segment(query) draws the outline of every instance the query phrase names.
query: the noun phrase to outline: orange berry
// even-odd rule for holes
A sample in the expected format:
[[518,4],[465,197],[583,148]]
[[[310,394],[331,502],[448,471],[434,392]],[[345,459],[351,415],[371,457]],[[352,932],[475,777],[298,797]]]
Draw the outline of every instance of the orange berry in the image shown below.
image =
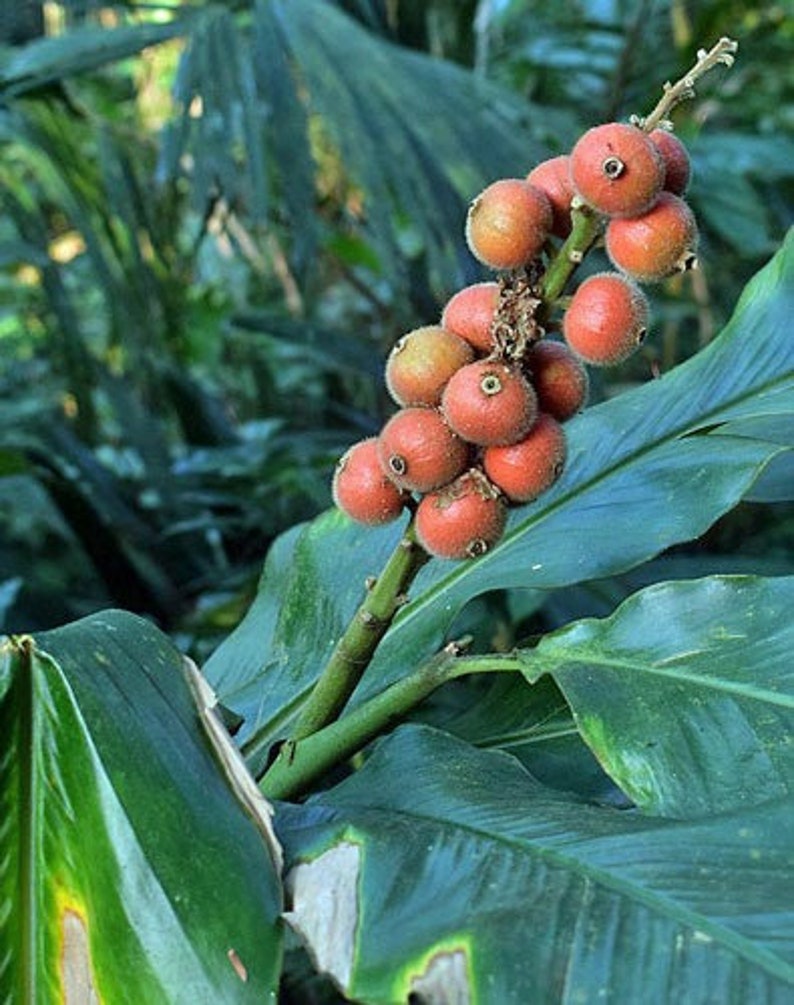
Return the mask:
[[586,279],[577,289],[563,318],[563,334],[571,349],[586,362],[599,366],[616,364],[627,358],[639,345],[646,334],[649,314],[647,301],[643,293],[631,282],[617,273],[600,273]]
[[492,446],[485,449],[483,456],[483,466],[488,477],[504,494],[509,501],[517,503],[529,502],[548,489],[558,478],[563,470],[566,454],[566,440],[562,427],[552,416],[541,413],[527,436],[516,444],[505,446]]
[[442,397],[442,410],[451,428],[466,441],[483,446],[515,442],[524,436],[537,417],[537,399],[533,389],[518,369],[495,360],[480,360],[467,365],[456,372],[447,384]]
[[333,478],[332,491],[335,504],[352,519],[365,524],[374,525],[384,524],[396,519],[404,508],[406,497],[384,473],[378,457],[377,439],[373,437],[359,442],[350,447],[337,464]]
[[589,129],[577,142],[570,155],[571,180],[575,190],[585,202],[599,212],[610,216],[631,217],[643,213],[652,205],[662,188],[664,180],[664,163],[660,152],[643,131],[635,126],[616,122],[612,122]]
[[524,367],[537,396],[540,411],[549,414],[560,422],[567,420],[583,408],[587,399],[589,384],[587,372],[581,361],[561,342],[543,339],[533,346],[525,356]]
[[418,540],[431,555],[448,559],[472,558],[483,554],[496,544],[504,532],[506,520],[506,507],[499,494],[480,470],[472,469],[462,475],[451,484],[423,497],[417,508],[415,525]]
[[426,326],[414,330],[401,338],[392,349],[387,361],[385,373],[386,385],[393,399],[401,406],[427,405],[432,406],[439,404],[444,386],[455,371],[474,359],[474,351],[468,343],[440,326]]
[[467,466],[469,447],[451,430],[437,409],[410,407],[397,412],[384,426],[378,439],[378,455],[383,472],[401,489],[420,492],[428,492],[451,481]]
[[668,192],[662,192],[653,208],[643,215],[632,219],[611,219],[607,227],[605,237],[607,254],[614,265],[638,282],[657,282],[677,272],[686,270],[694,265],[698,234],[696,221],[690,208],[680,197]]
[[453,295],[444,308],[441,319],[442,326],[467,342],[480,352],[489,354],[492,350],[491,326],[499,303],[500,291],[499,283],[493,281],[477,283],[463,288]]
[[546,195],[551,205],[553,218],[552,222],[551,233],[561,238],[567,237],[571,230],[570,209],[574,191],[570,176],[570,159],[568,155],[562,155],[540,162],[527,176],[527,181],[542,190]]
[[552,210],[545,193],[521,179],[509,178],[495,181],[476,197],[470,205],[466,222],[466,241],[473,255],[484,264],[495,269],[516,269],[526,264],[539,254],[550,231],[552,220]]
[[665,177],[663,185],[663,189],[677,195],[683,195],[689,184],[691,169],[691,163],[687,149],[678,137],[670,131],[666,129],[657,128],[649,134],[649,138],[661,153],[665,167]]

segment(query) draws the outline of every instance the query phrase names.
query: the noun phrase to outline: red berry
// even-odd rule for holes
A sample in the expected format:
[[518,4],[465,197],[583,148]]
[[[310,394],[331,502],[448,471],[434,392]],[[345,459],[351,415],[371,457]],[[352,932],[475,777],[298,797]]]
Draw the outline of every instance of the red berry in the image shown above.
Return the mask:
[[498,487],[511,502],[522,503],[531,501],[549,488],[557,479],[563,470],[566,454],[566,441],[562,427],[552,416],[541,413],[527,436],[514,445],[488,447],[483,453],[483,467],[491,482]]
[[663,189],[679,196],[685,192],[689,183],[691,171],[691,162],[686,148],[682,142],[669,130],[659,128],[654,130],[649,134],[649,138],[661,153],[665,167],[665,177],[663,185]]
[[359,442],[350,447],[337,464],[334,475],[332,487],[334,503],[352,519],[365,524],[376,525],[387,523],[399,517],[407,498],[384,473],[378,457],[377,439],[373,437]]
[[463,288],[453,295],[444,308],[441,319],[442,326],[459,337],[464,339],[480,352],[489,354],[493,348],[491,333],[491,326],[499,303],[500,291],[499,283],[494,282],[481,282]]
[[509,178],[495,181],[476,197],[469,207],[466,223],[466,240],[473,255],[484,264],[495,269],[516,269],[526,264],[539,254],[549,234],[552,222],[552,211],[549,201],[544,193],[522,179]]
[[387,361],[385,374],[386,384],[390,394],[399,405],[406,406],[421,405],[434,406],[440,403],[443,388],[454,372],[474,359],[473,349],[467,342],[439,326],[426,326],[417,329],[402,337],[393,348]]
[[532,388],[518,369],[495,360],[481,360],[467,365],[456,372],[447,384],[442,397],[442,410],[451,428],[466,441],[483,446],[515,442],[524,436],[537,417],[537,398]]
[[575,145],[570,156],[571,180],[576,191],[585,202],[599,212],[610,216],[631,217],[643,213],[652,205],[662,188],[664,180],[664,162],[658,149],[641,129],[632,125],[612,122],[589,129]]
[[533,346],[525,356],[524,365],[537,396],[539,409],[562,422],[570,418],[584,407],[588,395],[589,383],[587,372],[581,361],[563,343],[543,338]]
[[605,238],[607,252],[613,264],[632,278],[640,282],[657,282],[677,272],[686,270],[694,265],[698,234],[696,221],[690,208],[681,198],[668,192],[663,192],[651,210],[635,219],[611,219],[607,227]]
[[449,427],[436,409],[412,407],[399,411],[385,424],[378,439],[378,454],[383,472],[400,488],[411,491],[428,492],[449,482],[462,472],[468,462],[468,446]]
[[438,491],[424,496],[417,507],[415,524],[418,540],[431,555],[448,559],[472,558],[483,554],[499,541],[504,531],[506,519],[506,507],[498,493],[479,469],[472,469]]
[[553,217],[551,233],[561,238],[567,237],[571,230],[570,209],[574,191],[570,176],[570,159],[568,155],[562,155],[541,162],[528,174],[527,181],[544,191],[551,205]]
[[648,305],[644,294],[631,282],[617,273],[601,273],[588,278],[578,287],[563,318],[563,334],[571,349],[586,362],[596,365],[613,365],[627,358],[641,343],[647,330],[648,318]]

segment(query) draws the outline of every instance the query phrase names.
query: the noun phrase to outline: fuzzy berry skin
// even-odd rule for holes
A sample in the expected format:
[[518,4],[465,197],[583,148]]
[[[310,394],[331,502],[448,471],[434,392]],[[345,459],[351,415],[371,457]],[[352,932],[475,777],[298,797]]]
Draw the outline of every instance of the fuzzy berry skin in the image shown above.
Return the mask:
[[585,362],[598,366],[614,365],[624,360],[636,350],[641,343],[647,330],[649,310],[647,300],[641,290],[626,278],[616,273],[600,273],[585,280],[576,290],[563,320],[563,334],[570,348]]
[[572,227],[570,211],[574,191],[570,175],[570,159],[568,155],[562,155],[540,162],[527,176],[527,181],[543,191],[549,200],[552,210],[552,221],[551,234],[564,239],[569,235]]
[[562,423],[584,408],[590,388],[588,374],[580,359],[563,343],[543,338],[533,346],[525,356],[524,367],[537,396],[540,412],[549,414]]
[[395,345],[388,358],[385,371],[386,386],[393,400],[401,406],[434,406],[439,404],[444,387],[453,373],[474,359],[474,351],[468,343],[440,326],[426,326],[414,330],[401,338]]
[[385,424],[378,438],[378,455],[383,472],[400,489],[419,492],[429,492],[451,481],[466,468],[469,458],[469,448],[449,427],[438,410],[426,408],[411,407],[400,410]]
[[506,507],[501,497],[480,470],[472,469],[438,491],[424,496],[417,508],[415,519],[417,538],[426,551],[435,557],[458,560],[477,557],[490,549],[503,536],[506,520]]
[[493,360],[486,359],[474,362],[458,370],[449,381],[442,397],[442,411],[451,428],[466,441],[482,446],[512,443],[522,438],[531,427],[537,415],[537,396],[518,368]]
[[574,188],[583,201],[600,213],[613,217],[632,217],[644,213],[654,202],[662,189],[665,173],[662,155],[644,132],[636,126],[615,122],[611,122],[590,129],[576,143],[570,155],[571,180]]
[[441,319],[441,325],[451,332],[468,342],[478,353],[489,354],[493,348],[491,333],[491,327],[499,302],[500,288],[498,283],[491,281],[473,284],[463,288],[454,294],[444,308]]
[[691,172],[691,163],[687,149],[674,133],[666,129],[657,128],[649,134],[649,138],[661,153],[665,167],[665,177],[663,185],[664,190],[680,196],[684,194],[689,184]]
[[482,461],[485,472],[492,483],[499,488],[510,502],[521,503],[532,501],[553,485],[562,472],[566,457],[566,440],[562,427],[552,416],[541,413],[529,433],[524,439],[513,445],[489,447],[484,451]]
[[549,201],[543,192],[522,179],[510,178],[499,180],[491,184],[474,199],[468,210],[465,233],[467,243],[473,255],[482,263],[494,269],[507,270],[519,268],[538,255],[549,234],[552,223],[552,211]]
[[607,227],[605,237],[606,251],[613,265],[638,282],[653,283],[694,266],[698,235],[697,225],[692,211],[684,200],[670,192],[663,192],[651,210],[635,219],[611,219]]
[[361,523],[374,526],[391,522],[399,517],[406,503],[406,495],[383,473],[378,454],[377,439],[373,437],[359,442],[350,447],[337,464],[333,478],[332,489],[334,503],[351,518]]

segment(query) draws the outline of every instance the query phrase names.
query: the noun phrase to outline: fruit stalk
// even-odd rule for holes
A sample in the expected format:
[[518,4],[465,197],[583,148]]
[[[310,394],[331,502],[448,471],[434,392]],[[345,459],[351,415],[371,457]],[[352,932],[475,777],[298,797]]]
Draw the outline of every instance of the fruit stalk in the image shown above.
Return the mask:
[[569,280],[599,236],[603,228],[603,218],[587,206],[574,204],[571,211],[572,229],[570,234],[548,265],[540,284],[540,291],[543,302],[540,313],[543,314],[562,295]]
[[309,786],[333,768],[347,760],[373,739],[394,726],[442,684],[469,673],[517,671],[521,661],[514,655],[461,656],[466,640],[451,643],[418,670],[396,682],[345,715],[343,719],[330,724],[298,742],[290,741],[284,744],[275,760],[259,783],[263,794],[270,799],[294,799],[303,794]]
[[674,84],[668,82],[664,85],[662,97],[648,116],[636,119],[636,124],[646,132],[650,132],[665,121],[674,107],[686,100],[694,98],[696,80],[717,65],[733,66],[738,45],[737,41],[723,36],[710,50],[699,49],[696,62],[692,69]]
[[323,670],[300,715],[292,734],[292,741],[303,740],[337,718],[362,676],[383,636],[390,626],[420,568],[425,564],[429,557],[416,540],[412,518],[379,577],[368,589],[366,596],[338,642],[327,664]]

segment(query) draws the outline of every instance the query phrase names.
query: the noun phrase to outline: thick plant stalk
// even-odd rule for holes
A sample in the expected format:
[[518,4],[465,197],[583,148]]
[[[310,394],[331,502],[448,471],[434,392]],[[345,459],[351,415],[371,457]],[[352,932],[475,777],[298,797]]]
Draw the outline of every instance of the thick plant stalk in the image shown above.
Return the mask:
[[277,757],[260,782],[260,789],[269,799],[287,799],[299,797],[319,778],[333,768],[343,763],[373,739],[395,725],[442,684],[461,676],[472,673],[516,671],[522,666],[518,656],[494,654],[464,657],[460,655],[464,643],[450,643],[437,655],[417,671],[391,685],[340,719],[304,738],[300,742],[288,741],[283,745]]
[[369,586],[366,596],[341,638],[309,697],[292,734],[292,741],[302,740],[337,718],[364,673],[380,641],[390,626],[400,607],[404,605],[408,590],[420,568],[427,562],[429,556],[417,542],[412,519],[378,579]]

